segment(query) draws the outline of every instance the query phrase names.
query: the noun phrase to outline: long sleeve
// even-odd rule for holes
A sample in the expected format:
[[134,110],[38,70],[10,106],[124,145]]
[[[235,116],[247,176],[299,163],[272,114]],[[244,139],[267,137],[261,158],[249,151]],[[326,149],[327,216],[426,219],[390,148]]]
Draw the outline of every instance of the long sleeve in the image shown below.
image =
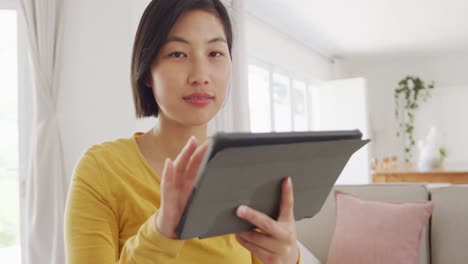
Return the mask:
[[[65,238],[67,263],[74,264],[101,263],[99,264],[132,263],[144,264],[149,263],[170,263],[175,261],[184,244],[183,240],[174,240],[167,238],[158,231],[154,223],[155,213],[141,226],[136,234],[127,240],[119,254],[119,228],[117,215],[105,197],[109,197],[105,190],[105,185],[106,179],[102,179],[99,166],[94,158],[90,153],[86,153],[80,161],[75,170],[69,191],[66,208],[65,221]],[[90,179],[96,179],[91,184]]]
[[227,235],[204,239],[175,240],[166,237],[160,233],[155,224],[155,219],[161,204],[160,178],[155,171],[147,162],[139,149],[136,138],[143,133],[135,133],[133,137],[126,139],[120,139],[92,146],[82,157],[75,168],[71,182],[67,199],[65,215],[65,245],[67,264],[86,264],[90,263],[109,264],[123,264],[134,263],[143,264],[152,263],[177,264],[194,263],[215,264],[219,263],[228,264],[251,263],[251,254],[238,243],[233,235]]

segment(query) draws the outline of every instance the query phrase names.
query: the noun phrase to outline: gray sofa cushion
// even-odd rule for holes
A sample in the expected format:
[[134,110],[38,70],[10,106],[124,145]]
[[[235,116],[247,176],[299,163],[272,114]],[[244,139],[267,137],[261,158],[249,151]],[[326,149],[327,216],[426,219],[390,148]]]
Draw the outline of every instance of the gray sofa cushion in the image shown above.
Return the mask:
[[464,263],[468,263],[468,186],[454,186],[450,187],[430,189],[431,197],[435,204],[431,222],[431,242],[432,264],[444,264],[448,263],[453,264]]
[[[423,202],[428,201],[429,195],[428,191],[424,185],[418,184],[372,184],[370,185],[346,186],[336,186],[329,196],[321,211],[314,217],[310,219],[306,219],[302,220],[297,223],[298,238],[322,263],[326,263],[330,243],[332,238],[335,225],[335,204],[333,195],[335,188],[355,195],[363,199],[367,200],[398,203],[411,202]],[[427,233],[428,230],[425,230],[422,237],[422,242],[420,248],[419,259],[418,264],[429,264],[429,243]]]

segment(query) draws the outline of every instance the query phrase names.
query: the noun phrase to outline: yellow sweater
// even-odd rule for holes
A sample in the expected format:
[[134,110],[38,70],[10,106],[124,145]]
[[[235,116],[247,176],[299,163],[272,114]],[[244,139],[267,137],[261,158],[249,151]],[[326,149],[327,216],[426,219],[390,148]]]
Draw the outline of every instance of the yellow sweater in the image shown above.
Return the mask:
[[160,179],[141,154],[135,139],[141,133],[137,133],[129,139],[121,139],[91,147],[82,157],[75,169],[68,196],[65,217],[65,238],[67,263],[74,264],[92,264],[135,263],[139,264],[154,263],[190,263],[217,264],[262,263],[254,257],[236,241],[234,235],[229,235],[207,239],[179,240],[172,240],[159,233],[154,223],[154,216],[160,206]]

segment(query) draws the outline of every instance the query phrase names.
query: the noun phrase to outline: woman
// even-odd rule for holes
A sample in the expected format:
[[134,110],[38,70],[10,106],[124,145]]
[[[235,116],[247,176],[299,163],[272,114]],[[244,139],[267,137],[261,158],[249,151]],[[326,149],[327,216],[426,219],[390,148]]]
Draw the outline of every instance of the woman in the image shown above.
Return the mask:
[[143,14],[136,36],[133,51],[131,75],[134,101],[138,118],[156,116],[157,122],[154,128],[145,133],[137,133],[128,139],[122,139],[93,146],[85,153],[76,167],[68,196],[65,223],[66,254],[68,263],[232,263],[298,263],[299,258],[293,209],[292,185],[288,177],[284,182],[279,218],[275,220],[255,210],[242,206],[237,211],[238,216],[256,225],[260,230],[205,239],[177,240],[175,231],[193,185],[196,174],[207,148],[207,124],[221,108],[228,93],[231,71],[232,28],[226,9],[219,0],[153,0]]

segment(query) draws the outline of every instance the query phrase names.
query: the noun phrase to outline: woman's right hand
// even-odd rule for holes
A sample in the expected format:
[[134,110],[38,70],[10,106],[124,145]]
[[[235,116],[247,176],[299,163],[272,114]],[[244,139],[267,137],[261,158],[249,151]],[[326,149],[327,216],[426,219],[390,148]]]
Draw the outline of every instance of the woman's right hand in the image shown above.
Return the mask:
[[176,229],[179,222],[184,211],[185,206],[190,195],[193,189],[194,182],[208,146],[208,140],[203,144],[199,146],[195,137],[191,137],[174,161],[168,158],[165,162],[161,180],[161,205],[156,218],[156,226],[161,234],[169,238],[176,239]]

